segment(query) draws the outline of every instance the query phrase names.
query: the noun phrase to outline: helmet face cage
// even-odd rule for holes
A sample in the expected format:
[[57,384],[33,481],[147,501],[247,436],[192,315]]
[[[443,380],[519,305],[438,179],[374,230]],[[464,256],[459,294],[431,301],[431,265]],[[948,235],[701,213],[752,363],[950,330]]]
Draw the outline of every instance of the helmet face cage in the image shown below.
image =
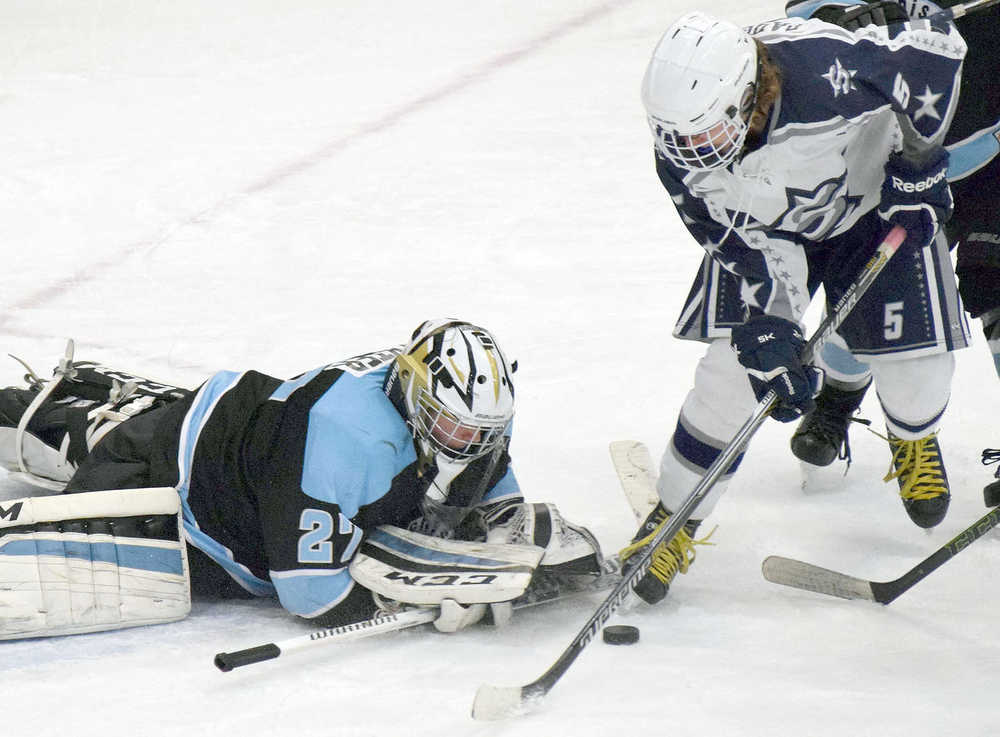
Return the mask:
[[691,171],[703,171],[727,167],[741,155],[749,130],[748,121],[756,103],[757,80],[760,73],[760,60],[755,39],[737,25],[697,12],[681,16],[663,35],[655,48],[642,82],[641,95],[658,152],[676,167]]
[[422,387],[417,390],[416,405],[416,413],[411,419],[416,434],[430,446],[435,453],[441,453],[454,460],[472,460],[488,453],[503,442],[507,421],[491,422],[480,420],[472,422],[462,420],[444,406],[441,402],[434,398],[426,387]]
[[682,134],[663,121],[650,114],[647,119],[658,149],[671,163],[680,168],[693,171],[702,171],[725,167],[737,158],[743,148],[749,128],[746,118],[754,107],[756,84],[750,82],[743,92],[739,108],[731,105],[726,111],[726,117],[698,130]]
[[489,332],[470,324],[452,320],[427,321],[418,329],[410,343],[397,359],[403,395],[412,432],[425,454],[442,454],[451,460],[467,462],[491,452],[505,441],[505,433],[513,415],[513,385],[510,378],[512,370]]

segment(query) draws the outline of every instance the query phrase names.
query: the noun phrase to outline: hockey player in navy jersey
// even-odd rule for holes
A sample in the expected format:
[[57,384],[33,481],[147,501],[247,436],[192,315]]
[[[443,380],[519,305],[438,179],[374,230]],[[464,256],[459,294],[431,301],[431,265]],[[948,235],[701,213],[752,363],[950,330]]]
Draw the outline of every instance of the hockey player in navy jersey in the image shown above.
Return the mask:
[[[55,380],[0,391],[0,463],[25,478],[70,492],[172,486],[179,492],[194,591],[209,594],[276,596],[287,611],[327,626],[368,619],[384,601],[356,581],[350,567],[370,534],[389,525],[402,530],[384,538],[372,555],[418,562],[423,540],[433,561],[421,571],[425,578],[439,558],[443,567],[460,558],[465,548],[436,550],[450,539],[537,544],[540,570],[549,565],[594,573],[602,561],[597,543],[586,529],[567,524],[553,505],[525,505],[508,453],[514,406],[513,369],[489,331],[455,319],[421,323],[406,345],[349,358],[284,381],[255,371],[220,371],[192,392],[127,377],[89,363],[64,360]],[[443,607],[439,629],[452,630],[476,621],[487,609],[473,605]],[[492,590],[482,601],[497,602],[506,594]],[[535,527],[545,527],[544,539],[534,538]],[[0,579],[6,550],[0,544]]]
[[[814,291],[823,284],[828,302],[835,303],[893,225],[903,225],[908,235],[899,252],[839,329],[854,353],[870,358],[883,407],[903,506],[916,524],[927,528],[939,523],[947,511],[949,491],[935,431],[948,401],[955,349],[966,347],[968,336],[945,241],[938,231],[953,206],[945,177],[949,153],[940,145],[955,106],[965,43],[949,28],[867,28],[854,32],[817,20],[785,19],[744,28],[695,12],[673,23],[658,43],[643,79],[642,96],[653,135],[657,174],[692,236],[707,252],[675,330],[675,336],[709,343],[660,464],[658,491],[661,500],[621,556],[627,564],[686,497],[769,389],[780,397],[774,418],[789,422],[812,410],[823,372],[801,363],[801,320]],[[741,457],[731,465],[678,535],[654,551],[652,567],[639,584],[639,594],[650,603],[663,597],[676,573],[686,571],[694,557],[695,529],[714,506],[739,465]]]
[[[956,18],[955,25],[967,44],[958,106],[944,142],[950,154],[948,176],[954,200],[954,212],[944,228],[952,246],[957,246],[957,272],[959,288],[966,309],[973,318],[980,318],[998,376],[1000,372],[1000,188],[1000,62],[994,50],[1000,22],[1000,5]],[[868,364],[856,360],[842,343],[832,342],[825,346],[820,357],[827,370],[827,381],[816,401],[817,409],[804,418],[792,438],[791,447],[797,457],[810,464],[826,467],[839,457],[849,460],[848,432],[853,413],[858,410],[872,380]],[[868,25],[886,25],[931,16],[941,8],[929,2],[882,0],[869,3],[862,0],[795,0],[786,5],[787,14],[796,17],[816,17],[853,30]],[[958,0],[942,0],[940,7],[952,7]]]

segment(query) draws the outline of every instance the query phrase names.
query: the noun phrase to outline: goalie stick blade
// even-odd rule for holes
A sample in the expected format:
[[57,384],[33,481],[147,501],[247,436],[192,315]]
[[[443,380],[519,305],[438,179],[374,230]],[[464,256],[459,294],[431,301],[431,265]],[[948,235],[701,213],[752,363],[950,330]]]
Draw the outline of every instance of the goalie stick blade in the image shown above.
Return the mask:
[[659,500],[655,487],[655,475],[649,449],[641,442],[626,440],[617,440],[609,443],[609,452],[624,493],[637,519],[641,523]]
[[878,602],[871,582],[797,560],[778,556],[770,556],[762,562],[762,572],[765,579],[773,583],[852,600],[859,599]]
[[472,708],[472,717],[477,720],[484,721],[494,721],[522,715],[534,710],[540,703],[545,694],[543,689],[530,686],[517,686],[509,687],[486,685],[482,685],[477,689]]

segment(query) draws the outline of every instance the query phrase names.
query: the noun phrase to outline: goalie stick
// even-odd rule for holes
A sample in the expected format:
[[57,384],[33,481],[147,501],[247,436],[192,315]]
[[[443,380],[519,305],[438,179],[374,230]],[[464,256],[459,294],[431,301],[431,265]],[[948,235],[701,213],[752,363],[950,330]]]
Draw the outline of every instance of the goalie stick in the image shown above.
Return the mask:
[[[381,613],[370,619],[315,631],[276,642],[268,643],[232,652],[221,652],[216,654],[213,662],[220,671],[229,672],[236,668],[268,660],[313,646],[352,641],[433,622],[439,615],[439,607],[414,607],[391,613]],[[535,606],[564,600],[577,596],[606,590],[620,580],[619,565],[616,557],[605,561],[608,570],[598,576],[577,576],[582,582],[563,581],[561,588],[555,584],[536,592],[529,591],[512,603],[515,611]]]
[[770,556],[762,562],[762,572],[765,579],[774,583],[846,599],[861,599],[887,605],[914,586],[998,524],[1000,520],[1000,510],[994,509],[965,529],[943,546],[898,578],[883,582],[870,581],[834,571],[794,559],[778,556]]
[[[526,685],[505,687],[483,684],[477,690],[472,707],[472,717],[481,720],[501,719],[526,713],[539,704],[624,601],[632,589],[650,568],[654,551],[662,543],[672,539],[718,480],[739,454],[775,406],[778,397],[772,389],[760,401],[750,416],[707,470],[701,480],[671,517],[661,526],[645,549],[635,555],[631,567],[623,573],[622,578],[552,665],[538,678]],[[844,320],[905,239],[906,233],[902,227],[894,226],[855,280],[829,312],[802,350],[802,363],[809,363],[815,352],[830,336]]]
[[[440,614],[439,606],[407,607],[397,612],[383,612],[370,619],[315,631],[307,634],[231,652],[216,653],[214,664],[220,671],[229,672],[236,668],[268,660],[313,646],[352,641],[433,622]],[[543,604],[552,603],[591,593],[606,591],[620,580],[620,564],[616,556],[604,560],[603,571],[600,575],[584,574],[572,576],[546,576],[544,571],[534,578],[527,592],[511,602],[515,611]]]

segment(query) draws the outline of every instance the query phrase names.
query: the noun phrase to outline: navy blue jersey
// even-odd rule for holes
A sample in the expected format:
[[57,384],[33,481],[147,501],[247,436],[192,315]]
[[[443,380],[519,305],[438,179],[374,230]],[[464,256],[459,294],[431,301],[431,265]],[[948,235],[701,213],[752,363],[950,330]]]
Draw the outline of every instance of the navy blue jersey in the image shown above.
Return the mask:
[[[1000,154],[1000,61],[996,53],[997,35],[1000,30],[1000,5],[959,17],[953,22],[968,47],[963,66],[958,105],[944,141],[950,153],[949,181],[960,180],[982,168]],[[866,4],[865,0],[802,0],[788,3],[786,10],[792,17],[807,18],[824,6],[851,7]],[[963,0],[944,0],[934,3],[923,0],[897,0],[911,18],[917,20],[929,17],[941,9],[963,4]]]
[[[309,618],[328,615],[355,587],[347,568],[366,531],[382,524],[405,525],[419,514],[419,505],[435,471],[419,467],[410,429],[383,391],[384,378],[399,349],[388,349],[319,368],[286,382],[257,372],[218,372],[199,388],[181,424],[177,459],[186,533],[190,542],[227,570],[246,590],[258,595],[276,595],[288,611]],[[451,488],[478,482],[489,468],[484,502],[521,495],[506,453],[491,469],[478,459],[451,482]]]
[[[765,46],[782,73],[781,90],[763,135],[739,161],[724,169],[685,172],[657,154],[657,172],[687,227],[719,267],[740,278],[740,300],[749,307],[794,320],[801,319],[809,303],[808,272],[803,246],[823,243],[845,234],[879,204],[885,166],[891,153],[902,148],[904,133],[899,121],[903,119],[909,136],[917,136],[930,144],[941,143],[953,112],[965,44],[953,29],[869,27],[853,33],[823,21],[790,19],[766,22],[748,29]],[[682,334],[698,320],[692,300],[678,326]],[[858,243],[857,248],[872,249],[873,243]]]

